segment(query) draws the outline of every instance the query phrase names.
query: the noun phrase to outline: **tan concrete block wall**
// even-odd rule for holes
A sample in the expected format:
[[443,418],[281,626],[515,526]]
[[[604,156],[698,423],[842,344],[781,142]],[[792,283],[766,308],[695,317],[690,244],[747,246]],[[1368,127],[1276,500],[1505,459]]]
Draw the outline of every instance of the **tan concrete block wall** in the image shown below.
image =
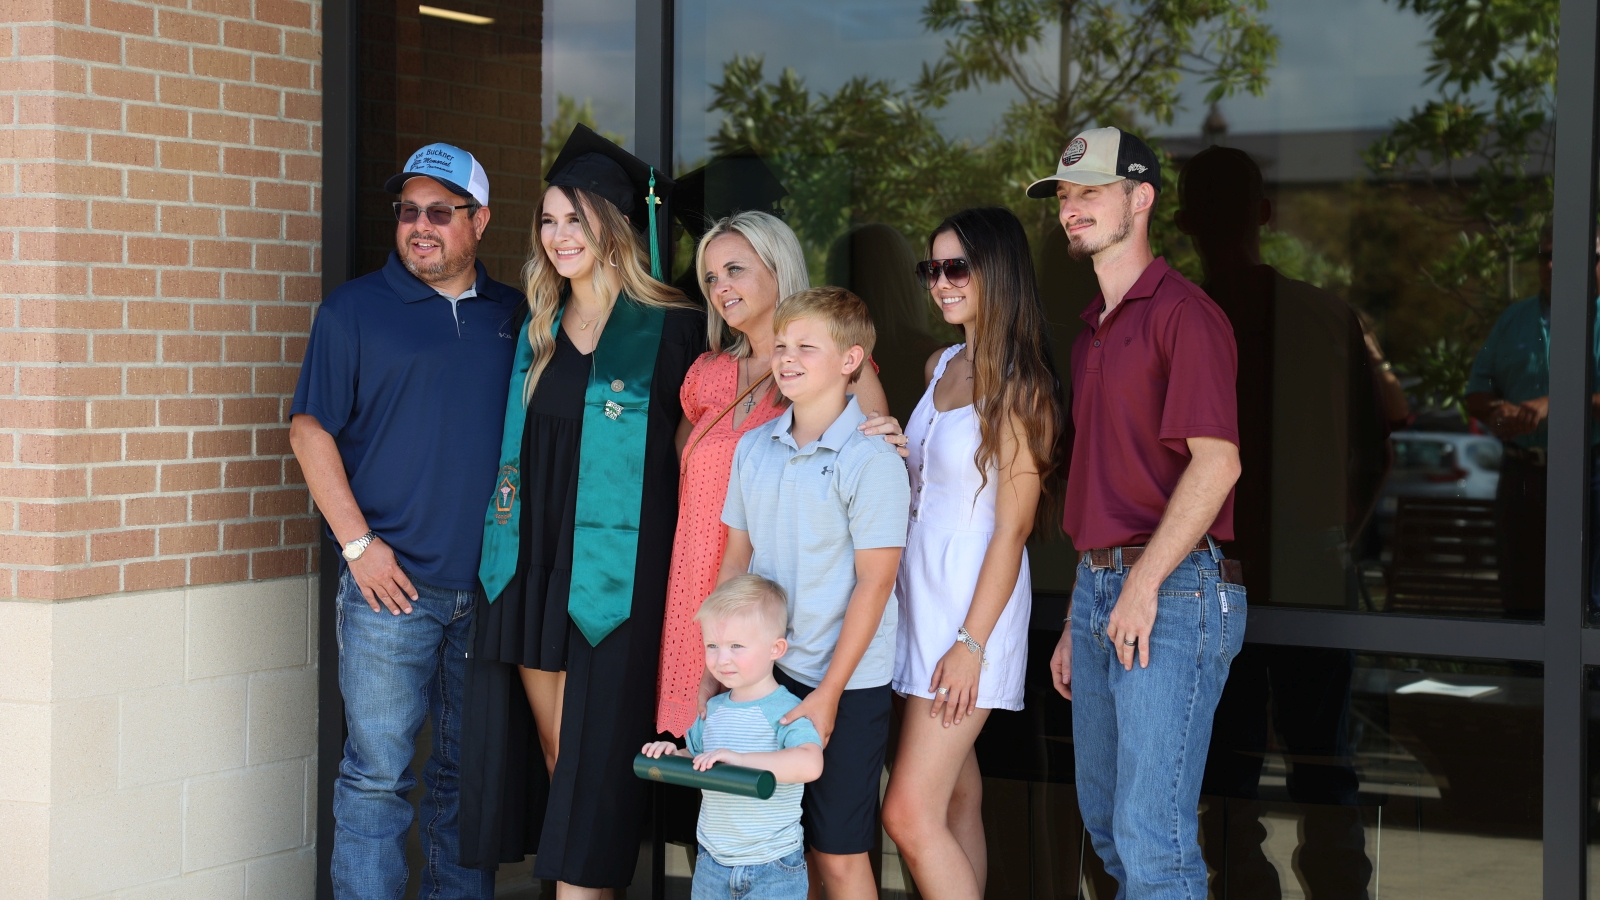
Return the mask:
[[59,599],[302,574],[315,569],[316,532],[304,480],[288,449],[286,416],[320,284],[320,4],[301,0],[0,0],[0,597]]
[[149,592],[54,603],[0,600],[0,663],[30,676],[0,681],[0,897],[10,900],[175,900],[186,896],[214,900],[311,900],[315,885],[317,670],[317,578],[304,575],[264,581]]

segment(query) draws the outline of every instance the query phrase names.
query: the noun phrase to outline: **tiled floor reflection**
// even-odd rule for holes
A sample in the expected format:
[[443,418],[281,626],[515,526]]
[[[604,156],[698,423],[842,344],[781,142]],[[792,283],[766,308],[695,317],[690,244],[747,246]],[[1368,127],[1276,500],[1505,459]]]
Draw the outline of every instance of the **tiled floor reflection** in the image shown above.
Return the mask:
[[1216,722],[1202,822],[1217,900],[1272,900],[1276,898],[1394,898],[1398,900],[1538,897],[1541,883],[1542,678],[1538,667],[1482,660],[1363,656],[1343,651],[1251,646],[1237,660]]
[[[1486,900],[1517,897],[1537,898],[1540,894],[1542,856],[1540,842],[1536,839],[1466,834],[1417,828],[1414,816],[1410,822],[1397,821],[1392,814],[1383,817],[1381,806],[1361,809],[1364,826],[1364,851],[1374,868],[1364,888],[1371,899],[1389,898],[1460,900]],[[1214,884],[1212,897],[1280,897],[1284,900],[1314,900],[1326,896],[1361,896],[1358,892],[1318,893],[1296,864],[1304,836],[1304,818],[1291,803],[1262,813],[1260,820],[1267,835],[1262,844],[1263,855],[1274,871],[1274,885],[1257,885],[1247,891]]]
[[[1537,666],[1481,660],[1364,656],[1349,652],[1249,645],[1260,652],[1241,656],[1230,679],[1234,712],[1220,720],[1208,767],[1212,788],[1199,809],[1213,900],[1536,900],[1541,890],[1542,673]],[[980,744],[989,862],[988,898],[1113,900],[1117,891],[1085,839],[1072,777],[1070,705],[1031,682],[1027,711],[992,716]],[[884,838],[880,900],[907,900],[918,895],[892,843]],[[689,853],[681,843],[665,848],[666,898],[688,897]],[[528,882],[525,866],[502,868],[499,900],[536,900],[540,890]],[[648,850],[644,850],[630,898],[650,896]],[[676,840],[692,840],[691,817],[678,825]],[[1599,846],[1592,870],[1600,872]]]

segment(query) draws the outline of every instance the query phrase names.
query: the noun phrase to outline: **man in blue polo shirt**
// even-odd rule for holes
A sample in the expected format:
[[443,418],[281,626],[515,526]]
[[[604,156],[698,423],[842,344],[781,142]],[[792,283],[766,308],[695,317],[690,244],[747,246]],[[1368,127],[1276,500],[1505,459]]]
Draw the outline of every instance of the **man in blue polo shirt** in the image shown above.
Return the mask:
[[408,798],[416,779],[409,766],[424,718],[432,719],[433,741],[421,811],[423,854],[422,897],[485,900],[493,895],[493,874],[458,866],[458,734],[485,505],[494,488],[509,375],[524,298],[519,291],[490,279],[475,254],[490,217],[487,176],[472,155],[446,143],[420,149],[384,188],[398,194],[396,246],[383,269],[344,284],[326,297],[315,320],[293,402],[290,440],[317,506],[342,550],[337,608],[340,683],[349,731],[334,797],[333,887],[339,900],[401,897],[407,876],[405,842],[414,816]]

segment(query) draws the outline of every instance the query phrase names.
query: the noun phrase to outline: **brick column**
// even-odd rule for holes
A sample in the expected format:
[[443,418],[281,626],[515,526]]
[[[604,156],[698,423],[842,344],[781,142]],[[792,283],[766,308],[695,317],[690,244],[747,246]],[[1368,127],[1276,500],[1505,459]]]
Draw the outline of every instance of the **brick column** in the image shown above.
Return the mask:
[[293,0],[198,0],[188,10],[104,0],[14,1],[0,40],[0,116],[7,120],[0,172],[0,324],[0,463],[0,596],[54,599],[307,573],[315,551],[309,497],[287,446],[285,414],[318,292],[317,261],[320,104],[314,5]]
[[315,814],[305,806],[315,717],[313,611],[316,528],[303,479],[288,449],[286,416],[319,288],[320,5],[298,0],[0,0],[0,735],[0,835],[0,897],[96,897],[145,884],[151,897],[176,897],[198,879],[206,896],[240,896],[252,871],[251,896],[298,897]]

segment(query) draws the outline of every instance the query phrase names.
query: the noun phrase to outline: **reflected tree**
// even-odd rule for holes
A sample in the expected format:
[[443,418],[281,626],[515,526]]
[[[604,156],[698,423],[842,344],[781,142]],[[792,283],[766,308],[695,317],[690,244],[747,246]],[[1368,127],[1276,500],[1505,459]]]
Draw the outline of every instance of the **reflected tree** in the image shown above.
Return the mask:
[[1393,124],[1391,132],[1367,150],[1367,165],[1380,176],[1426,180],[1435,191],[1406,193],[1424,217],[1447,224],[1455,232],[1453,240],[1419,264],[1413,275],[1454,301],[1435,340],[1403,365],[1422,382],[1417,391],[1441,407],[1458,408],[1473,355],[1501,311],[1538,289],[1532,273],[1540,231],[1547,221],[1553,200],[1552,166],[1559,13],[1559,0],[1393,0],[1398,7],[1425,17],[1430,27],[1428,77],[1438,95]]
[[[1263,92],[1279,41],[1259,18],[1266,0],[1152,0],[1141,4],[1104,0],[930,0],[923,9],[922,25],[946,38],[943,51],[909,87],[859,76],[832,93],[812,92],[792,69],[768,81],[761,57],[737,57],[724,64],[723,80],[712,86],[710,109],[725,115],[712,144],[713,153],[749,146],[772,163],[789,189],[791,222],[809,247],[820,247],[853,222],[882,221],[918,237],[954,208],[995,203],[1012,207],[1040,233],[1054,222],[1045,204],[1021,204],[1022,188],[1074,133],[1097,123],[1145,121],[1169,123],[1180,105],[1179,82],[1191,73],[1208,86],[1207,103],[1240,91]],[[1004,84],[1017,91],[988,140],[976,143],[948,139],[939,132],[937,114],[955,92]],[[1156,234],[1176,234],[1165,222],[1156,222]]]
[[559,94],[556,101],[556,114],[545,127],[542,145],[540,176],[547,171],[559,155],[576,124],[584,124],[620,146],[624,143],[624,135],[603,130],[599,127],[593,107],[593,99],[585,97],[580,103],[575,97]]

